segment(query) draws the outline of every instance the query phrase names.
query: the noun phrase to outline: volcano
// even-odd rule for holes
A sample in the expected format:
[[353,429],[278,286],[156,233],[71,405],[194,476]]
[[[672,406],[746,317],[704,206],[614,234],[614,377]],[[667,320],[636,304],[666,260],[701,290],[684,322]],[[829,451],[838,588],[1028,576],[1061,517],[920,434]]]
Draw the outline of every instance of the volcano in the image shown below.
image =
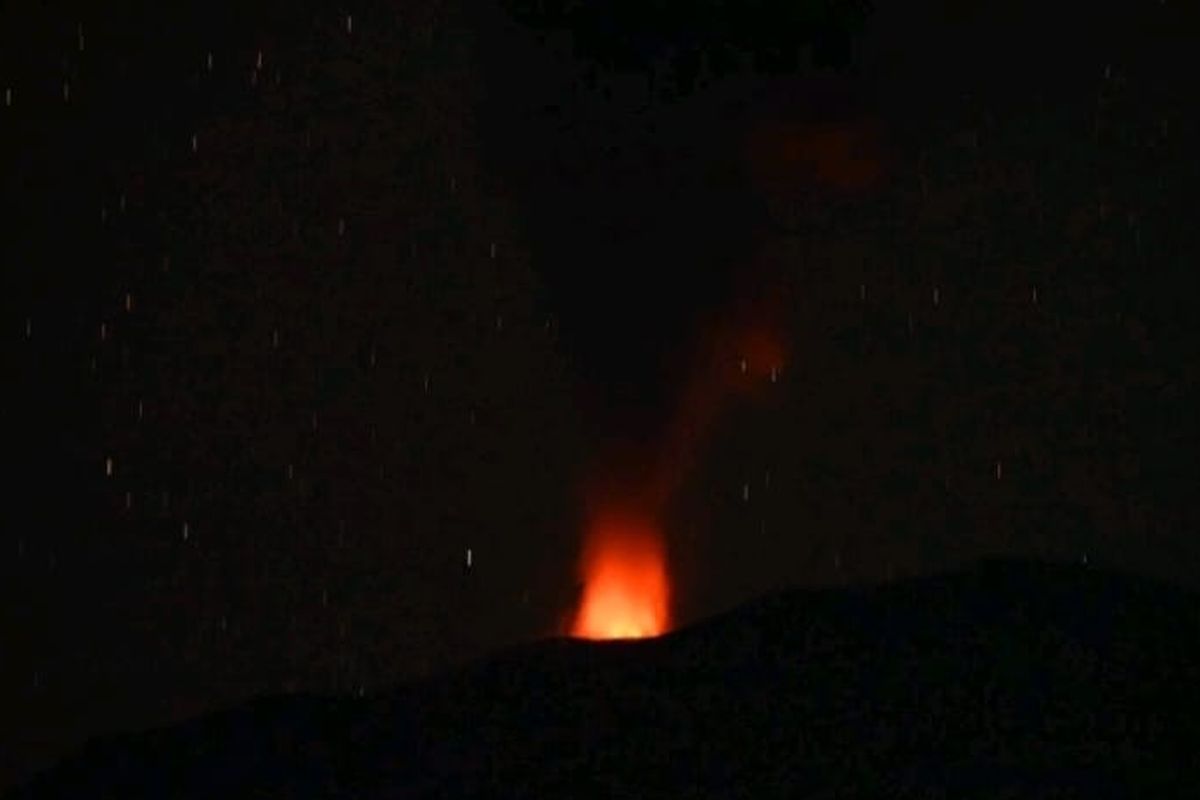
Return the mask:
[[1079,565],[989,559],[957,571],[885,584],[779,593],[655,639],[609,642],[557,639],[531,643],[443,676],[367,697],[282,696],[266,698],[176,727],[97,740],[7,797],[12,799],[73,797],[578,797],[923,797],[1178,796],[1198,778],[1192,745],[1200,731],[1195,653],[1200,651],[1200,607],[1194,594],[1134,577]]

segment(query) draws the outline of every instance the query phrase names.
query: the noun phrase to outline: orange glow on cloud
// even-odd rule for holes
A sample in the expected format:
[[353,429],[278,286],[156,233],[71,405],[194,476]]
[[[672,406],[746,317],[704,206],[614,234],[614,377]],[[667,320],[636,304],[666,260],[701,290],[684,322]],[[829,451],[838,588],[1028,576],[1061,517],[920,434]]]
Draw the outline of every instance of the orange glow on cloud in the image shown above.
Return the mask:
[[839,123],[810,124],[777,122],[763,125],[749,134],[746,141],[751,168],[761,187],[786,184],[794,186],[816,185],[837,191],[854,192],[871,188],[881,177],[884,146],[880,127],[870,120],[856,120]]

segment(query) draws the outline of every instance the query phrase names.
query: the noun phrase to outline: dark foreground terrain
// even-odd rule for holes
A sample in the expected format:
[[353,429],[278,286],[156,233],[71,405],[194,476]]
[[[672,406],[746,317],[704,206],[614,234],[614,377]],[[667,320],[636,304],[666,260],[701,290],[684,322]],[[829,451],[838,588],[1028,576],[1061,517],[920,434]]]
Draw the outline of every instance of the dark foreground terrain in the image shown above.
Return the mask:
[[1200,650],[1200,620],[1194,594],[1081,566],[989,560],[961,572],[874,587],[776,595],[655,641],[599,644],[559,640],[533,644],[437,680],[364,698],[272,697],[173,728],[97,741],[8,797],[408,797],[412,796],[647,797],[1162,797],[1186,795],[1197,776],[1193,744],[1199,735],[1196,655]]

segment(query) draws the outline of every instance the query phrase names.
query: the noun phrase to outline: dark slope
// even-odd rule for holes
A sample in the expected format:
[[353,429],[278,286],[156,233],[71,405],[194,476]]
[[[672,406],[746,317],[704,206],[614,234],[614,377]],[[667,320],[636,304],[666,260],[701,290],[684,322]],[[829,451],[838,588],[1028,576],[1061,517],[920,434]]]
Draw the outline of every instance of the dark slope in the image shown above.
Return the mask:
[[656,641],[606,644],[550,641],[523,647],[455,674],[378,697],[334,700],[311,697],[274,697],[172,729],[94,743],[11,797],[168,797],[647,796],[675,797],[852,796],[1059,796],[1173,796],[1196,778],[1190,755],[1200,727],[1196,689],[1200,619],[1194,594],[1086,567],[992,560],[961,572],[878,587],[780,594]]

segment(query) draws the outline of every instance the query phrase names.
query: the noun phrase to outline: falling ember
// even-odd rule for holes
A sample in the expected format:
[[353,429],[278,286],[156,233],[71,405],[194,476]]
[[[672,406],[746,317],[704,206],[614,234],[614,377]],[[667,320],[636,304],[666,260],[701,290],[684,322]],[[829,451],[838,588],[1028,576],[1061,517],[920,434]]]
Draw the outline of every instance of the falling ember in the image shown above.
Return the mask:
[[669,629],[669,581],[662,535],[653,523],[635,514],[610,513],[598,516],[588,532],[583,562],[584,593],[571,632],[576,637],[595,640],[647,638],[661,635]]

